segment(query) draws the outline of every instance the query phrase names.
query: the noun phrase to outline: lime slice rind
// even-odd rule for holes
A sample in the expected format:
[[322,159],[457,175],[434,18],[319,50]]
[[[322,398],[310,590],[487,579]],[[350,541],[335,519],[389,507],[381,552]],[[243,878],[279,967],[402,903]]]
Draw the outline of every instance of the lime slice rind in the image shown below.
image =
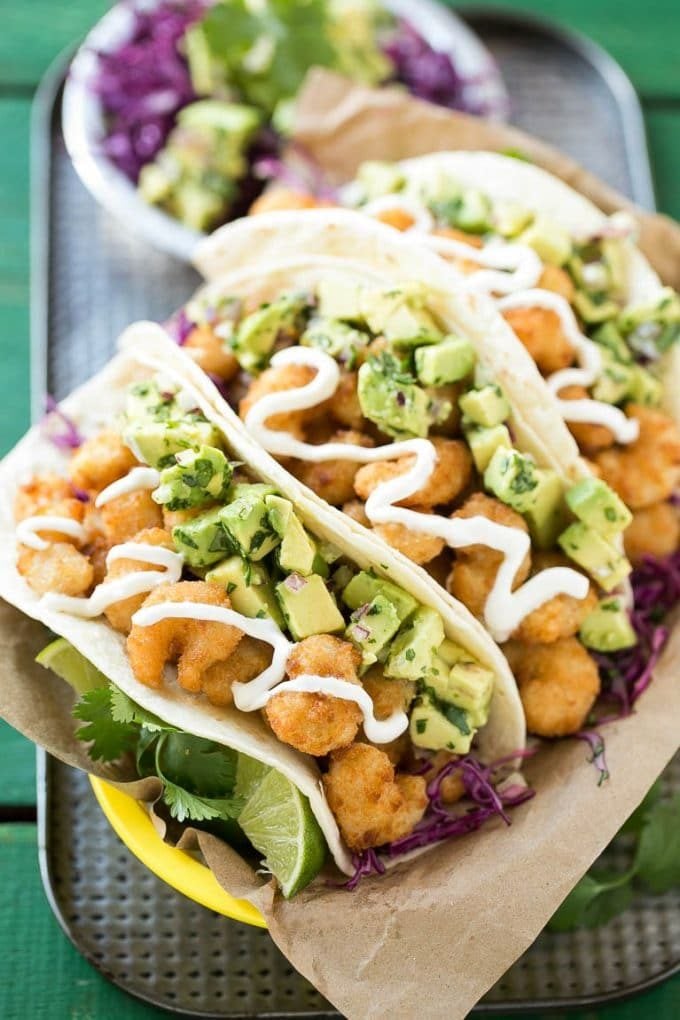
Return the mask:
[[93,689],[107,684],[109,680],[92,663],[64,638],[57,638],[48,644],[36,657],[35,662],[48,669],[67,682],[80,696]]

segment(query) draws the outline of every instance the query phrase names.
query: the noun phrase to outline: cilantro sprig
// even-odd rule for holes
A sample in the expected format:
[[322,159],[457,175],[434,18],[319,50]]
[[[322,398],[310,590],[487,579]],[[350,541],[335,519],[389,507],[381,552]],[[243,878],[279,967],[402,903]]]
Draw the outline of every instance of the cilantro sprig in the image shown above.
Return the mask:
[[621,871],[614,871],[596,865],[580,880],[551,919],[548,928],[554,932],[565,932],[583,928],[594,928],[606,923],[626,909],[631,903],[638,888],[657,894],[667,892],[680,885],[680,855],[676,852],[680,838],[680,793],[669,799],[661,799],[658,782],[623,827],[618,838],[632,837],[632,845],[629,851],[628,866]]

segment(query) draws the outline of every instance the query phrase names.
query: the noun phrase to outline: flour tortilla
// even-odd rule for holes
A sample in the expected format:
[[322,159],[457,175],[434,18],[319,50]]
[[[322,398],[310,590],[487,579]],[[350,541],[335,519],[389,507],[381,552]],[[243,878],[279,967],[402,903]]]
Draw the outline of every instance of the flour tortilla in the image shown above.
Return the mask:
[[[209,382],[156,324],[141,323],[129,328],[121,339],[121,352],[98,374],[72,394],[60,405],[87,437],[108,425],[124,410],[126,387],[159,371],[194,394],[197,407],[223,431],[230,455],[248,465],[256,476],[271,483],[296,504],[296,512],[312,531],[338,546],[362,568],[370,567],[411,592],[420,601],[441,613],[447,636],[465,647],[494,672],[497,679],[489,722],[480,735],[480,756],[489,761],[521,749],[525,742],[524,716],[512,675],[501,653],[466,609],[438,590],[429,577],[344,516],[319,507],[284,470],[252,443],[239,420],[226,409],[216,410]],[[346,875],[353,872],[352,862],[325,798],[315,760],[279,742],[257,713],[241,713],[231,706],[220,709],[174,685],[157,691],[137,682],[128,661],[124,637],[113,630],[103,618],[87,620],[46,609],[15,568],[17,547],[12,507],[15,489],[37,472],[63,472],[68,460],[36,425],[0,464],[0,597],[68,640],[117,686],[141,706],[179,729],[235,749],[279,770],[307,796],[337,865]]]

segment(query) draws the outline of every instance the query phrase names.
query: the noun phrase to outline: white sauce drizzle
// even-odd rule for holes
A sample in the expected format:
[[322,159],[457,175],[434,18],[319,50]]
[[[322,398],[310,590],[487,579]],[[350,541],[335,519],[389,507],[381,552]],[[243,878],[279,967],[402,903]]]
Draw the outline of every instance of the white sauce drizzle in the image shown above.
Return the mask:
[[259,676],[246,683],[237,682],[232,685],[235,708],[247,712],[262,709],[273,696],[287,691],[318,693],[356,702],[362,712],[366,737],[377,743],[385,743],[397,738],[409,726],[406,713],[398,711],[385,720],[378,721],[374,716],[372,699],[362,687],[333,677],[323,677],[305,674],[284,682],[286,662],[294,646],[271,619],[248,618],[228,608],[200,603],[181,602],[177,603],[163,603],[138,610],[131,619],[135,626],[151,626],[165,619],[190,619],[214,622],[235,627],[252,637],[270,644],[273,649],[272,662]]
[[99,493],[95,501],[95,506],[99,508],[121,496],[140,490],[154,490],[160,483],[160,475],[157,470],[147,467],[133,467],[127,475],[113,482]]
[[86,618],[98,617],[112,604],[140,594],[148,593],[162,583],[176,583],[181,577],[183,562],[181,555],[163,547],[143,543],[127,542],[114,547],[107,554],[107,566],[116,560],[127,559],[162,567],[162,571],[137,571],[98,585],[89,597],[76,597],[53,593],[46,593],[40,601],[46,609]]
[[527,245],[496,240],[490,241],[480,249],[457,239],[431,234],[421,240],[439,254],[445,256],[463,258],[477,263],[484,268],[471,274],[464,284],[465,288],[477,292],[499,294],[508,294],[534,287],[539,280],[543,270],[542,262],[536,252]]
[[481,543],[505,555],[484,608],[485,623],[496,641],[505,641],[525,616],[558,594],[567,594],[580,599],[585,598],[589,585],[587,578],[571,568],[557,567],[543,570],[513,592],[512,587],[516,573],[530,548],[530,536],[518,529],[497,524],[482,516],[453,520],[393,505],[414,493],[427,482],[436,465],[436,450],[428,439],[414,439],[370,449],[351,444],[331,443],[314,446],[296,439],[287,432],[268,429],[265,423],[272,414],[312,408],[333,394],[340,376],[336,362],[324,352],[310,348],[288,348],[276,353],[270,363],[275,367],[294,364],[307,364],[317,369],[317,375],[303,387],[266,395],[253,406],[246,417],[245,424],[251,434],[268,452],[314,462],[338,459],[362,463],[371,463],[394,459],[409,454],[415,455],[415,462],[408,472],[378,485],[366,501],[365,512],[373,524],[394,523],[442,538],[453,549]]
[[36,515],[23,520],[16,526],[16,538],[19,543],[32,549],[41,551],[47,549],[50,543],[39,536],[38,532],[47,531],[56,532],[75,539],[80,542],[84,541],[86,537],[86,531],[81,523],[71,518],[57,515]]
[[413,224],[402,232],[407,233],[415,232],[430,233],[435,227],[435,222],[433,216],[423,204],[417,201],[398,194],[386,194],[375,199],[362,206],[361,211],[367,215],[378,218],[381,213],[393,211],[403,212],[413,220]]

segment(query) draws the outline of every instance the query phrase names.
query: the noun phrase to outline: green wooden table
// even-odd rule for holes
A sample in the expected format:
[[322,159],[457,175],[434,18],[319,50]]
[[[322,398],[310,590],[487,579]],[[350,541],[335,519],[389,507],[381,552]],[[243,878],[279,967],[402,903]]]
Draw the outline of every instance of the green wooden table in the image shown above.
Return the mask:
[[[0,1015],[5,1020],[108,1020],[112,1017],[147,1018],[160,1012],[124,996],[89,966],[62,935],[43,895],[38,871],[33,747],[0,722]],[[29,123],[32,94],[50,62],[62,49],[80,37],[109,5],[105,0],[0,0],[3,30],[0,34],[0,317],[0,454],[8,450],[29,424]],[[680,7],[672,0],[552,0],[522,0],[526,9],[550,15],[592,36],[619,60],[634,82],[643,100],[660,209],[680,218]],[[631,1001],[584,1015],[611,1020],[642,1020],[651,1016],[664,1020],[680,1017],[680,976],[662,986]],[[517,7],[511,0],[497,0],[498,6]]]

